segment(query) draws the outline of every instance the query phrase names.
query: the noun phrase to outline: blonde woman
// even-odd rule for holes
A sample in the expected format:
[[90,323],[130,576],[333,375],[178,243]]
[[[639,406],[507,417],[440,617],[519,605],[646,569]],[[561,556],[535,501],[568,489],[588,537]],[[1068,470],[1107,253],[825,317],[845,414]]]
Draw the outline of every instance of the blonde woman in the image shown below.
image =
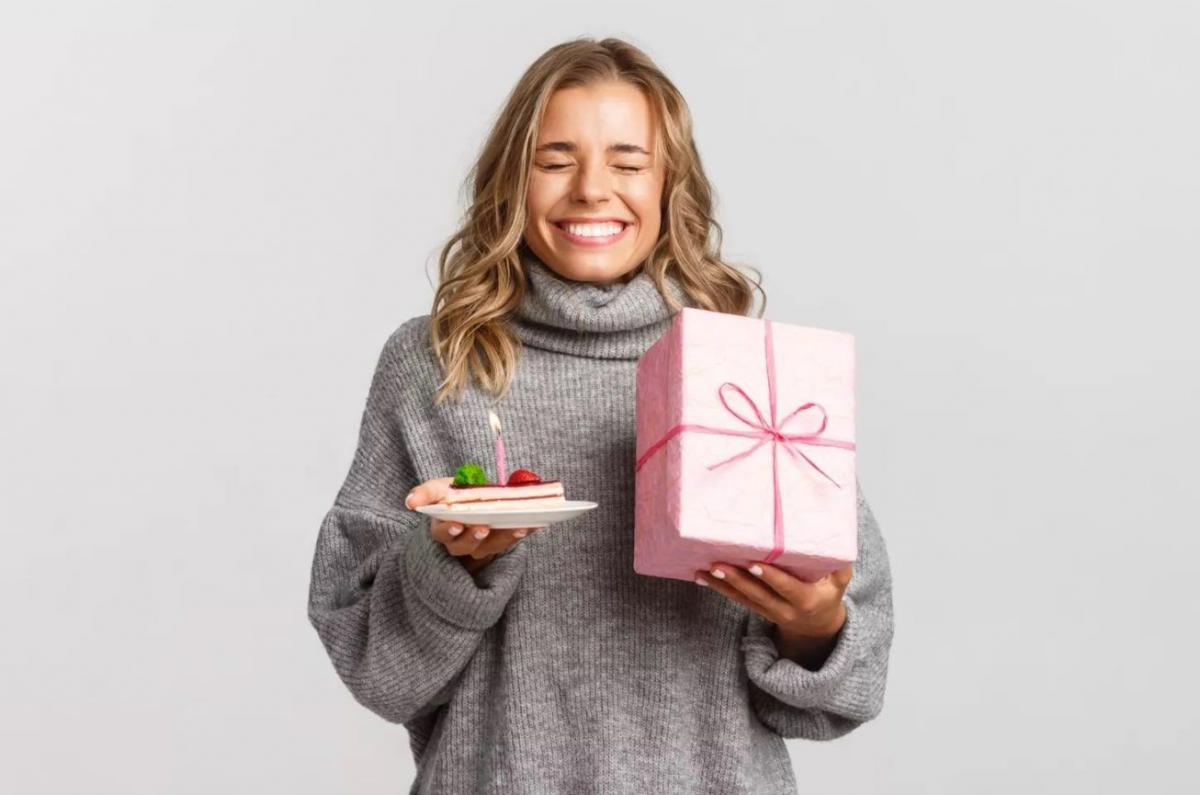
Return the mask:
[[[695,147],[687,105],[671,81],[638,49],[622,41],[579,39],[553,47],[532,63],[509,97],[471,173],[475,193],[462,225],[442,251],[432,312],[402,323],[383,346],[365,405],[356,456],[317,537],[307,612],[339,675],[359,703],[407,729],[418,772],[412,791],[448,795],[471,793],[795,793],[797,787],[783,738],[836,739],[881,711],[893,626],[888,552],[860,488],[857,564],[811,584],[766,564],[744,568],[720,563],[690,582],[637,575],[633,568],[636,363],[682,306],[749,315],[758,284],[722,259],[710,188]],[[438,500],[461,463],[491,460],[490,409],[503,416],[509,461],[567,485],[568,495],[597,501],[601,508],[540,533],[433,521],[411,509]]]

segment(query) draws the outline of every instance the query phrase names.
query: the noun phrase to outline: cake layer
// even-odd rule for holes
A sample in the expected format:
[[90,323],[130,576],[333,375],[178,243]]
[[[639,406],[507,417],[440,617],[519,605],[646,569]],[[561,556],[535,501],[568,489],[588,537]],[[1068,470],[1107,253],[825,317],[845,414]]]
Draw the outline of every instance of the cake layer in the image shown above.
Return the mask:
[[450,487],[441,502],[451,506],[476,502],[503,503],[514,501],[557,496],[561,498],[565,492],[560,480],[535,484],[507,486],[475,486],[464,488]]
[[563,504],[567,501],[562,495],[536,498],[464,502],[449,504],[446,508],[451,511],[474,512],[501,510],[516,510],[526,508],[550,507]]

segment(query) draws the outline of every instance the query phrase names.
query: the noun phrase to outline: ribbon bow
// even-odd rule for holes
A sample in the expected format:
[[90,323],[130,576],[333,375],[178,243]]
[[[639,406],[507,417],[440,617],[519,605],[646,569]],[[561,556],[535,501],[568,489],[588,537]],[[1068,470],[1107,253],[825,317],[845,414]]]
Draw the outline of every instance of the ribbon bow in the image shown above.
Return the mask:
[[[763,415],[757,403],[739,385],[726,381],[717,388],[717,397],[728,412],[753,430],[740,430],[685,423],[675,425],[653,444],[637,460],[634,472],[639,471],[647,460],[677,434],[687,431],[758,438],[758,442],[742,452],[706,467],[711,470],[747,456],[768,442],[772,442],[772,462],[774,517],[773,543],[771,552],[763,559],[768,564],[782,554],[784,542],[784,527],[778,467],[778,448],[780,443],[794,458],[799,457],[840,489],[841,485],[800,450],[796,444],[834,447],[850,450],[856,449],[853,442],[821,437],[828,422],[827,412],[821,404],[810,401],[797,407],[781,421],[777,421],[775,375],[772,328],[771,321],[765,319],[765,350],[770,416],[769,422]],[[802,412],[814,407],[822,413],[821,427],[810,433],[786,433],[784,429],[790,421]],[[757,421],[748,418],[730,406],[725,396],[726,387],[735,390],[751,408]]]

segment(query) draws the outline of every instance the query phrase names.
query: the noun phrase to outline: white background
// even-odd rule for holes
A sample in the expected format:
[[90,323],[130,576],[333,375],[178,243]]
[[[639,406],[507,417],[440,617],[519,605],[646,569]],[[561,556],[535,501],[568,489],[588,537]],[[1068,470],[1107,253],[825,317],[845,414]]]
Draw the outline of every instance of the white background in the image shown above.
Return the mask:
[[1185,791],[1197,743],[1196,446],[1196,302],[1200,207],[1200,13],[1192,2],[743,2],[715,18],[691,2],[458,4],[108,1],[6,4],[0,23],[0,638],[0,727],[6,792],[241,793],[404,792],[414,773],[405,732],[352,701],[304,614],[317,525],[348,470],[369,382],[382,342],[404,319],[430,311],[436,254],[463,210],[461,183],[505,94],[545,48],[576,35],[619,35],[646,49],[689,99],[704,165],[717,190],[726,257],[764,270],[770,318],[855,332],[859,356],[859,474],[892,553],[896,625],[886,705],[881,717],[837,742],[788,744],[804,791],[950,793]]

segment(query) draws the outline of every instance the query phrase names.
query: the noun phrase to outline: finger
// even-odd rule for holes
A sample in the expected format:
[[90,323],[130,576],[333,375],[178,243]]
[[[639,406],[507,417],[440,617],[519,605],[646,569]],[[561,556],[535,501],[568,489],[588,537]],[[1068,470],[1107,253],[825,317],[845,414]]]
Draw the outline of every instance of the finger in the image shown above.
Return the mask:
[[845,567],[833,572],[832,577],[834,581],[843,592],[848,587],[853,575],[853,564],[849,564]]
[[490,531],[489,526],[480,524],[465,524],[463,532],[447,545],[448,550],[455,556],[472,555],[478,549],[480,542],[487,537]]
[[406,508],[411,509],[440,501],[445,495],[454,477],[444,477],[426,481],[413,488],[406,496],[405,501]]
[[461,537],[464,531],[464,526],[462,522],[449,521],[433,518],[431,524],[431,534],[435,540],[444,545],[451,543]]
[[794,576],[786,570],[760,562],[754,562],[749,568],[752,574],[756,569],[761,570],[764,581],[770,580],[769,584],[797,610],[802,614],[809,615],[820,613],[839,603],[844,593],[844,587],[837,583],[832,572],[811,582]]
[[787,602],[803,610],[808,608],[819,600],[820,590],[817,582],[807,582],[796,577],[784,570],[772,565],[759,561],[753,561],[748,568],[750,574],[760,577],[774,591]]
[[774,621],[762,606],[752,600],[733,587],[719,579],[712,577],[708,572],[696,572],[695,581],[698,585],[705,586],[721,594],[756,613],[769,621]]
[[752,575],[744,569],[727,563],[717,563],[710,566],[710,572],[713,578],[721,579],[769,612],[780,617],[788,607],[787,601],[762,580]]
[[492,528],[485,540],[481,540],[473,555],[480,558],[488,556],[501,554],[517,544],[523,538],[528,535],[528,528],[506,528],[500,529]]

